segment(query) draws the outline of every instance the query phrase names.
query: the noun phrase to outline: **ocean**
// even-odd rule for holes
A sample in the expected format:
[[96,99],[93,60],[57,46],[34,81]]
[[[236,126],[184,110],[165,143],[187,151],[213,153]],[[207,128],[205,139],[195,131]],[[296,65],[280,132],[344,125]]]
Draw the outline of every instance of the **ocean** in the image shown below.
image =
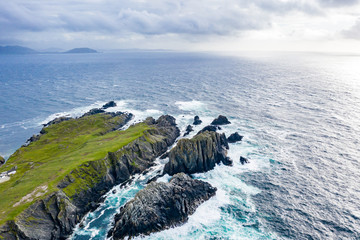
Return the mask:
[[[118,105],[108,111],[128,111],[135,114],[134,122],[144,119],[148,116],[158,117],[163,114],[174,115],[181,132],[197,114],[204,123],[194,129],[199,130],[220,114],[227,116],[232,123],[221,128],[227,136],[236,131],[245,137],[241,142],[230,144],[229,156],[235,161],[232,167],[221,165],[206,173],[195,174],[194,177],[209,182],[218,189],[216,196],[200,206],[184,225],[151,235],[144,239],[360,239],[360,141],[360,55],[306,53],[255,53],[223,54],[154,51],[81,54],[10,55],[0,57],[0,155],[8,157],[30,137],[39,132],[43,124],[58,116],[78,116],[113,99]],[[137,175],[133,183],[122,188],[118,186],[108,193],[105,202],[95,211],[86,216],[81,227],[77,227],[70,239],[105,239],[115,213],[145,185],[147,179],[164,166],[165,161],[158,159],[158,164],[146,175]],[[240,156],[249,158],[250,164],[241,165],[239,161]],[[158,181],[168,181],[169,177],[165,176]]]

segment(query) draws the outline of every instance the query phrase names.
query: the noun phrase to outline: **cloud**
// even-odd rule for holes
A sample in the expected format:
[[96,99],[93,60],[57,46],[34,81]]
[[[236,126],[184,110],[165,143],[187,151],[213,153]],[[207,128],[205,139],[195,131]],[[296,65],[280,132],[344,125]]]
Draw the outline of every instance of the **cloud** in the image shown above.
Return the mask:
[[319,0],[319,2],[322,6],[329,7],[338,7],[347,6],[351,6],[355,5],[359,3],[359,0]]
[[0,1],[0,42],[25,42],[35,38],[39,41],[49,39],[54,36],[61,41],[78,41],[83,40],[82,35],[91,35],[95,39],[112,38],[116,41],[126,41],[126,37],[130,42],[134,37],[145,38],[152,38],[156,36],[171,36],[172,40],[176,37],[190,42],[196,39],[202,40],[215,37],[230,37],[246,35],[246,33],[256,31],[267,31],[275,26],[280,26],[288,25],[287,29],[293,27],[287,22],[288,16],[298,16],[310,18],[326,17],[327,11],[336,7],[348,7],[357,4],[359,0],[255,0],[251,1],[245,0],[155,0],[150,1],[140,0],[119,1],[115,0],[74,0],[50,1],[36,0],[13,0],[11,1]]
[[359,39],[360,41],[360,17],[355,24],[349,29],[348,30],[344,30],[342,33],[344,37],[352,39]]
[[69,31],[95,31],[132,32],[142,34],[167,34],[171,33],[204,35],[208,34],[223,35],[246,30],[267,28],[271,26],[271,15],[278,13],[284,14],[291,11],[297,10],[310,12],[315,10],[308,4],[304,4],[294,0],[290,1],[260,0],[253,1],[237,0],[203,0],[191,1],[187,0],[173,1],[163,0],[143,1],[131,1],[120,3],[114,0],[99,0],[85,1],[66,0],[57,2],[49,1],[36,1],[13,0],[0,3],[0,33],[4,33],[5,29],[9,31],[44,31],[58,29]]

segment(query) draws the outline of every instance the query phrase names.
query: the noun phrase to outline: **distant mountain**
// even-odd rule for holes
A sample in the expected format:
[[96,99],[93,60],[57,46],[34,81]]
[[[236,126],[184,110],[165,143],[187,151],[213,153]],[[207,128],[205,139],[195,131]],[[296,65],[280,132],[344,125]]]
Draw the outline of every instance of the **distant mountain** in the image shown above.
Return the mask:
[[73,49],[72,49],[68,51],[64,52],[65,53],[97,53],[97,51],[93,49],[87,48],[75,48]]
[[38,52],[32,49],[26,47],[16,46],[3,46],[5,47],[0,46],[0,54],[37,54]]

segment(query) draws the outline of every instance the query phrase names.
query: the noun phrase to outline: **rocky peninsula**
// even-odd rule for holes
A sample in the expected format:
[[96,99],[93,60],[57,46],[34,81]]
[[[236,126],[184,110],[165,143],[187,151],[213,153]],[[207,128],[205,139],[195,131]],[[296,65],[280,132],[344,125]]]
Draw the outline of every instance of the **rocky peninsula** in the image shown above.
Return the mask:
[[[116,106],[115,102],[109,102],[101,108],[93,109],[78,118],[61,117],[47,123],[38,135],[31,137],[26,144],[16,151],[0,169],[4,173],[13,173],[6,182],[0,183],[0,196],[8,196],[0,202],[0,239],[65,239],[71,234],[74,228],[88,212],[96,208],[103,195],[114,186],[127,182],[135,174],[146,173],[158,157],[170,159],[161,173],[173,176],[168,184],[152,181],[131,200],[123,206],[115,217],[113,225],[108,235],[116,239],[145,235],[184,223],[200,204],[215,195],[216,189],[206,182],[193,179],[188,174],[210,171],[218,164],[232,165],[232,160],[227,157],[228,139],[225,135],[216,132],[218,126],[207,126],[191,139],[183,138],[168,152],[169,147],[175,143],[180,134],[174,117],[165,114],[156,120],[150,117],[144,121],[130,126],[125,130],[119,130],[133,118],[131,113],[118,112],[112,113],[104,110]],[[218,125],[230,123],[225,117],[221,116],[214,121]],[[239,141],[241,136],[237,134],[231,140]],[[186,131],[192,129],[190,124]]]
[[0,196],[6,196],[0,203],[0,239],[64,239],[72,233],[74,227],[89,210],[93,209],[100,197],[116,185],[126,181],[135,173],[140,173],[154,164],[154,160],[168,149],[180,134],[173,117],[166,115],[157,119],[149,118],[145,121],[131,126],[122,132],[118,130],[130,120],[128,113],[115,113],[99,112],[101,113],[88,114],[76,119],[63,119],[63,121],[55,121],[42,129],[36,140],[32,141],[18,149],[0,169],[1,173],[16,167],[17,171],[9,180],[0,184]]

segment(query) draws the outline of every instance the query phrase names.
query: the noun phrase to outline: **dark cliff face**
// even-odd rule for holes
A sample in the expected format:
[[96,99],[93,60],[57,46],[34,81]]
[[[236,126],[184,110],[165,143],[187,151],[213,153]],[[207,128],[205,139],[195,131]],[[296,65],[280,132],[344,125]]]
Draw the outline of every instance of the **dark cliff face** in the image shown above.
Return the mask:
[[80,220],[81,216],[78,212],[78,208],[72,204],[70,200],[63,192],[59,191],[52,194],[45,198],[34,203],[19,216],[16,221],[12,221],[1,227],[0,230],[1,236],[8,240],[17,239],[65,239],[72,231],[75,226]]
[[214,168],[216,164],[221,162],[226,163],[230,160],[226,157],[228,146],[225,134],[221,134],[214,132],[206,131],[197,135],[191,139],[181,139],[173,149],[169,153],[169,162],[165,165],[164,169],[164,173],[171,175],[181,172],[184,172],[190,174],[202,172],[205,172]]
[[143,136],[137,139],[115,152],[109,152],[106,158],[85,163],[76,168],[61,181],[57,186],[59,190],[55,192],[43,199],[39,200],[26,209],[17,217],[15,221],[10,221],[0,227],[0,235],[6,239],[65,239],[69,236],[76,225],[87,212],[94,208],[95,204],[100,198],[104,194],[114,186],[127,180],[135,173],[140,173],[153,165],[154,160],[163,153],[174,143],[180,132],[173,117],[167,115],[160,117],[156,122],[153,118],[148,118],[145,123],[151,126],[151,130],[146,130]]
[[179,173],[174,176],[169,183],[160,183],[152,182],[147,187],[136,194],[135,198],[128,202],[125,206],[121,208],[120,213],[115,216],[115,227],[110,232],[114,239],[123,239],[127,236],[132,237],[142,234],[149,234],[153,232],[160,231],[187,221],[189,215],[193,214],[199,205],[211,197],[215,195],[216,189],[208,183],[198,180],[191,179],[189,176],[183,173]]

